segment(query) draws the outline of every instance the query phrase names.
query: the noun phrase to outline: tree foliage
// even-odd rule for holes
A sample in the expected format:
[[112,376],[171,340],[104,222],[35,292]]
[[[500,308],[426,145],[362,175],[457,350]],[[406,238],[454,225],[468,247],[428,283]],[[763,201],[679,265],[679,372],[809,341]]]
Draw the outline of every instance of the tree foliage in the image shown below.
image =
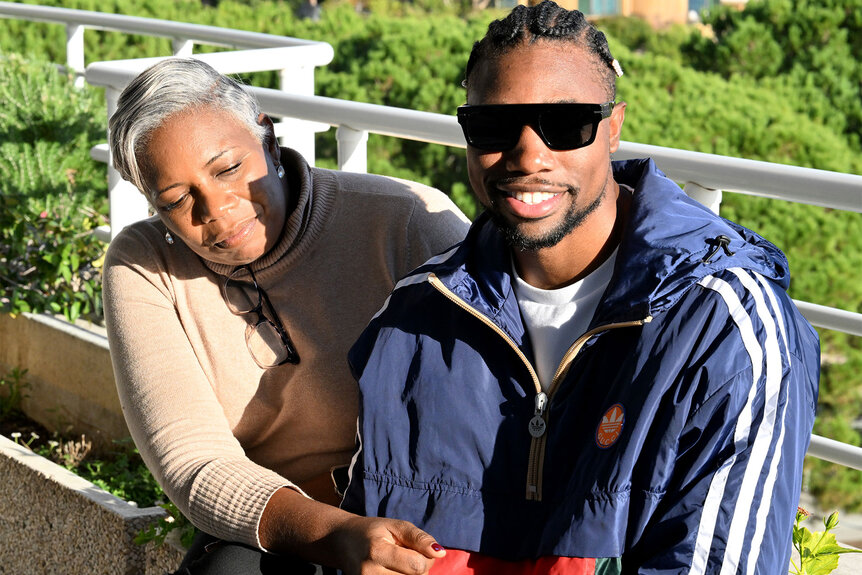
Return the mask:
[[744,10],[718,9],[708,14],[706,21],[714,32],[714,38],[692,36],[685,49],[695,69],[715,71],[725,77],[737,76],[766,81],[771,86],[789,85],[796,91],[796,109],[827,124],[847,137],[858,154],[862,129],[862,0],[763,0],[749,2]]

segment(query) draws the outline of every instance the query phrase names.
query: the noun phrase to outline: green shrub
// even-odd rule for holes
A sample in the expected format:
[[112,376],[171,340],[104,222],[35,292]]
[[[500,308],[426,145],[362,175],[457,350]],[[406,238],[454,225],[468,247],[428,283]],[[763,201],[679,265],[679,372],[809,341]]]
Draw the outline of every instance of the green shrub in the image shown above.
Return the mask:
[[23,400],[28,397],[26,390],[30,387],[25,378],[27,371],[26,369],[14,368],[7,374],[0,377],[0,420],[12,416],[20,414]]
[[777,76],[804,92],[805,96],[795,99],[796,109],[805,114],[828,121],[849,139],[856,152],[860,151],[862,128],[862,7],[862,0],[834,0],[827,2],[808,0],[765,0],[757,2],[749,2],[742,12],[726,8],[713,10],[706,20],[714,32],[714,39],[694,34],[683,48],[690,62],[698,69],[718,72],[726,77],[739,75],[749,78]]
[[65,315],[71,321],[81,315],[101,316],[101,297],[97,262],[105,247],[92,236],[92,230],[105,221],[103,215],[107,210],[105,168],[88,157],[90,146],[105,137],[105,107],[95,90],[74,90],[70,78],[59,74],[51,64],[29,62],[12,55],[0,60],[0,96],[4,103],[0,116],[0,270],[0,308],[11,313],[46,311]]

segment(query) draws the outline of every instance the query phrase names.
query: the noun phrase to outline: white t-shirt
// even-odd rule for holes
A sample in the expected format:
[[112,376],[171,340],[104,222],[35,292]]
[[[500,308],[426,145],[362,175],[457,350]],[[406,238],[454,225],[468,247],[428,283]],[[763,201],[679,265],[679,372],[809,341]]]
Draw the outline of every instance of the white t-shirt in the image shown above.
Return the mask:
[[519,277],[512,261],[515,292],[526,328],[532,342],[535,368],[544,392],[548,391],[554,375],[567,350],[588,328],[600,300],[612,276],[617,250],[614,251],[605,262],[588,276],[577,282],[559,289],[549,290],[540,289],[532,286]]

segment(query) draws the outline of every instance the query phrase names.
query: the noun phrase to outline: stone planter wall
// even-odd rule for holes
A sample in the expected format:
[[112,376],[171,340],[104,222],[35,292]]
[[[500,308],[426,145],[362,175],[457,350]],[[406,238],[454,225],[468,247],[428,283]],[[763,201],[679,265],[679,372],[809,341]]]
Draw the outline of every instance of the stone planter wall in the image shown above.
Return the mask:
[[0,570],[0,574],[37,575],[52,573],[98,575],[163,575],[177,569],[183,553],[168,543],[159,547],[136,545],[133,540],[137,532],[166,514],[160,507],[140,509],[104,491],[80,477],[0,435]]
[[27,415],[49,429],[77,435],[84,433],[97,447],[110,445],[112,441],[129,437],[116,391],[107,340],[103,330],[97,327],[75,325],[50,316],[35,314],[23,314],[13,317],[7,314],[0,314],[0,369],[4,375],[14,368],[27,369],[26,381],[29,385],[22,408]]

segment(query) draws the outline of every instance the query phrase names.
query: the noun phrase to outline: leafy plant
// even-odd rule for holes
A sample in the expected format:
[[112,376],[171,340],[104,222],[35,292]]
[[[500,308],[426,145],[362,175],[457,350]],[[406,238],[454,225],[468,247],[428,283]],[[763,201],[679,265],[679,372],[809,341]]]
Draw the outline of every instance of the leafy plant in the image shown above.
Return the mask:
[[72,471],[77,471],[80,465],[90,453],[93,446],[91,441],[82,434],[79,440],[74,438],[70,439],[65,439],[59,436],[55,433],[52,440],[47,441],[47,446],[43,445],[39,448],[34,450],[40,455],[55,462]]
[[697,69],[715,71],[725,76],[739,75],[754,78],[775,78],[767,83],[774,85],[784,84],[794,86],[798,95],[794,105],[799,110],[830,125],[847,136],[858,152],[860,144],[859,134],[862,130],[862,44],[859,40],[862,29],[862,0],[833,0],[826,2],[807,0],[764,0],[759,2],[750,2],[740,11],[723,7],[711,10],[706,20],[714,32],[713,37],[693,35],[683,49],[691,63]]
[[137,534],[134,539],[135,543],[142,545],[152,542],[161,546],[167,539],[174,538],[186,549],[190,547],[197,531],[188,519],[184,516],[174,504],[169,501],[158,505],[168,513],[167,517],[160,519]]
[[841,546],[836,541],[835,535],[829,532],[838,525],[838,511],[834,512],[824,519],[824,531],[812,532],[800,524],[811,515],[802,508],[798,508],[793,529],[793,545],[799,556],[799,565],[792,558],[790,573],[794,575],[827,575],[837,568],[840,555],[846,553],[858,553],[862,551]]
[[85,461],[78,467],[76,472],[84,478],[125,500],[134,502],[140,506],[152,506],[165,499],[163,492],[144,464],[137,449],[129,442],[114,442],[118,447],[111,453],[101,458]]
[[26,390],[29,386],[25,379],[27,370],[15,367],[7,375],[0,377],[0,420],[14,413],[20,413],[23,400],[27,397]]

